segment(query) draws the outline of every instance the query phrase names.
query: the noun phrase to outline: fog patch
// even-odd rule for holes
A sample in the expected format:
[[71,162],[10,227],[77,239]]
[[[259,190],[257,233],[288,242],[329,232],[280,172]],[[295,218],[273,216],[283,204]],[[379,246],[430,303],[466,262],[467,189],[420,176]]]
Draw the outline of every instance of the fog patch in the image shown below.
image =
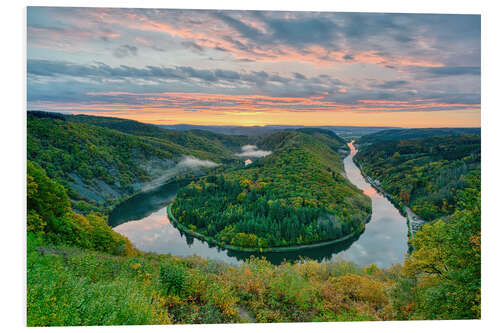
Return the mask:
[[202,167],[209,167],[209,168],[218,166],[218,164],[212,161],[208,160],[201,160],[196,158],[192,156],[184,156],[181,160],[177,165],[176,167],[181,168],[187,168],[196,169]]
[[253,157],[257,158],[266,156],[270,155],[273,151],[258,150],[256,145],[245,145],[241,147],[242,152],[241,153],[237,153],[234,155],[241,157]]
[[195,171],[200,170],[202,168],[211,168],[220,165],[210,160],[201,160],[196,158],[192,156],[183,156],[181,160],[173,167],[162,170],[162,175],[152,181],[145,184],[141,184],[139,188],[142,191],[148,191],[160,186],[164,184],[169,180],[177,176],[182,176],[187,174],[191,171]]

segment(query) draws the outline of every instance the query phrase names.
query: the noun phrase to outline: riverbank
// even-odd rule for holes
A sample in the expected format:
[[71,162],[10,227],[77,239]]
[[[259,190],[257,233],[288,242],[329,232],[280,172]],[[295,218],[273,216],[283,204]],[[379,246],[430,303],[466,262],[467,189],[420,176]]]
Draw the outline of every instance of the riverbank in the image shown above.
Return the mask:
[[[146,198],[146,202],[149,196],[155,196],[156,200],[161,200],[162,194],[161,194],[164,190],[170,186],[174,186],[177,184],[181,184],[182,187],[197,179],[196,177],[174,177],[167,180],[163,183],[153,188],[150,188],[146,190],[140,191],[131,195],[126,196],[122,198],[115,204],[110,207],[109,211],[105,215],[107,216],[108,224],[112,227],[116,227],[127,220],[120,221],[116,221],[115,215],[122,210],[124,205],[126,206],[129,202],[141,201],[142,198]],[[148,202],[144,203],[141,202],[141,207],[140,211],[148,212],[148,209],[152,208]],[[141,215],[134,218],[137,219],[141,218]],[[168,201],[164,201],[163,205],[169,202]]]
[[316,243],[301,245],[286,247],[255,248],[248,248],[240,247],[228,244],[220,244],[215,239],[196,232],[183,225],[176,219],[171,210],[172,202],[167,207],[167,215],[174,226],[183,232],[191,236],[204,241],[212,245],[229,250],[242,252],[259,254],[260,253],[279,253],[299,251],[302,250],[319,248],[339,243],[353,238],[361,234],[364,230],[365,224],[369,222],[371,218],[371,214],[368,216],[366,221],[363,225],[363,229],[359,231],[351,233],[338,239]]
[[400,214],[406,218],[408,230],[408,238],[414,238],[414,231],[412,227],[410,218],[409,218],[407,213],[406,206],[402,205],[397,201],[396,201],[392,195],[388,193],[370,177],[365,174],[361,165],[359,164],[353,159],[353,161],[360,171],[362,175],[365,179],[375,190],[386,198],[400,213]]
[[408,229],[408,238],[413,238],[415,233],[421,226],[427,222],[414,213],[410,208],[404,205],[398,200],[397,200],[390,194],[383,189],[378,182],[374,180],[364,172],[363,168],[353,157],[353,162],[359,169],[362,175],[369,184],[382,195],[394,205],[402,215],[406,218]]

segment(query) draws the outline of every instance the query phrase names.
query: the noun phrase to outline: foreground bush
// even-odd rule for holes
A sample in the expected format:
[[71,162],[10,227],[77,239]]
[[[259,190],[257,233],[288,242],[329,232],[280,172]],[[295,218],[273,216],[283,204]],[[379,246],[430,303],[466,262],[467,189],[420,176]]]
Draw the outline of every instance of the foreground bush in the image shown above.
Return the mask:
[[27,165],[27,230],[42,236],[48,243],[71,245],[117,255],[134,255],[136,251],[128,239],[113,231],[104,217],[93,213],[84,216],[71,210],[70,201],[64,188],[58,183],[47,177],[43,169],[28,160]]

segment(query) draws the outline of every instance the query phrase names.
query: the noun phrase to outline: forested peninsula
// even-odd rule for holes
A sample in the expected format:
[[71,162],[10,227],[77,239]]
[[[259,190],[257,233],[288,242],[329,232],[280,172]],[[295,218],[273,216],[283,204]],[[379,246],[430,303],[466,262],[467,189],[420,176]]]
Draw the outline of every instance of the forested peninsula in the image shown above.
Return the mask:
[[290,249],[307,244],[326,243],[361,233],[369,219],[371,211],[371,200],[346,179],[341,157],[337,150],[345,146],[345,142],[331,131],[310,129],[305,131],[285,131],[272,134],[259,143],[263,148],[272,149],[272,153],[243,168],[203,178],[180,190],[172,206],[172,212],[178,222],[187,227],[194,233],[223,246],[229,245],[233,248],[249,249],[257,251],[265,251],[271,248],[286,247]]

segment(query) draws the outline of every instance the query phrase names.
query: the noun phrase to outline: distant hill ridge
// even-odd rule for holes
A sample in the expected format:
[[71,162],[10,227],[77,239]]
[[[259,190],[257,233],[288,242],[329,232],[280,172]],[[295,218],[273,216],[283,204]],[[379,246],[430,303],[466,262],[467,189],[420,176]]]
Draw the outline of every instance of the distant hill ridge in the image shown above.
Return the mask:
[[385,130],[362,136],[358,141],[359,144],[373,143],[382,141],[403,140],[422,138],[438,136],[442,136],[466,134],[481,134],[481,128],[419,128],[417,129],[395,129]]
[[383,130],[399,128],[397,127],[349,126],[328,126],[324,125],[320,126],[281,125],[248,126],[228,126],[222,125],[220,126],[212,125],[175,124],[177,125],[155,125],[159,127],[172,130],[180,130],[184,131],[196,129],[206,130],[211,132],[234,135],[260,136],[263,137],[277,131],[288,130],[294,130],[310,128],[329,130],[334,132],[338,135],[343,137],[354,136],[360,136],[376,132]]

